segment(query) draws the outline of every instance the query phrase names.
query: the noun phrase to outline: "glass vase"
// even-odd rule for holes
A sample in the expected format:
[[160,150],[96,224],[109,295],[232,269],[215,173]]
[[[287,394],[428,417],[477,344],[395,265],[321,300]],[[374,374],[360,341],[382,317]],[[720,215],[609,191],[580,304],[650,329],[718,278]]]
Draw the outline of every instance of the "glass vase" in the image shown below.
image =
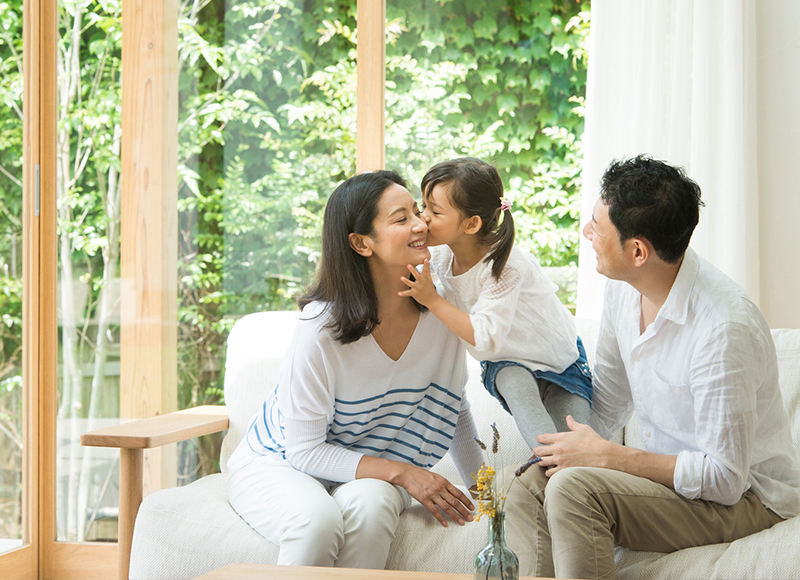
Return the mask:
[[505,537],[505,512],[498,512],[489,521],[489,543],[476,555],[474,580],[518,580],[519,574],[519,565],[518,558],[506,544]]

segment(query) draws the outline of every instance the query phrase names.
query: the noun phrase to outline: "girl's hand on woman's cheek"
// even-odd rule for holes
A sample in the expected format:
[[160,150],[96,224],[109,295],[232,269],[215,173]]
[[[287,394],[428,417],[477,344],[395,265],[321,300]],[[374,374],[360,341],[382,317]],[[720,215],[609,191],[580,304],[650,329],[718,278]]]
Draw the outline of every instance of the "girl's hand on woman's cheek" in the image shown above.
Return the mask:
[[423,267],[421,272],[417,271],[411,264],[407,266],[408,270],[415,279],[413,280],[409,277],[401,277],[401,281],[409,287],[409,289],[397,293],[401,296],[408,296],[412,297],[419,303],[429,307],[431,302],[440,297],[436,290],[431,277],[429,260],[425,259],[423,263]]

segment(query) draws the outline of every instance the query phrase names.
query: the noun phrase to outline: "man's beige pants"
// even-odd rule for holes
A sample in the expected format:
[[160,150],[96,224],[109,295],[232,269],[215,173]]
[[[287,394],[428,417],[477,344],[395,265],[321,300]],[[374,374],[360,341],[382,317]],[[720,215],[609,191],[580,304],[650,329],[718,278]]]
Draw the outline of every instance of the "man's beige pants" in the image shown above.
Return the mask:
[[[562,469],[547,480],[544,469],[534,466],[510,486],[506,507],[507,542],[520,559],[520,575],[565,578],[615,578],[614,545],[645,551],[670,552],[684,548],[732,541],[770,527],[783,519],[764,506],[754,494],[746,492],[738,503],[729,506],[703,500],[688,500],[669,488],[647,479],[608,469],[580,467]],[[514,476],[512,468],[505,475],[507,482]]]

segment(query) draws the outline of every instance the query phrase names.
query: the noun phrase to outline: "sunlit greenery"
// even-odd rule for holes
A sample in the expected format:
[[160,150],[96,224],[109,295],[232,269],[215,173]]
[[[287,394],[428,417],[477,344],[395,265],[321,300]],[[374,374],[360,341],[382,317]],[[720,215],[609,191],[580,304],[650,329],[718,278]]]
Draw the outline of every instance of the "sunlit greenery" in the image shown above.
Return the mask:
[[[294,308],[294,299],[313,272],[320,249],[320,222],[326,199],[337,183],[355,172],[357,26],[355,1],[289,0],[187,0],[180,5],[179,30],[179,406],[221,402],[225,337],[237,317],[259,310]],[[493,161],[501,171],[509,198],[513,200],[519,245],[535,253],[546,267],[577,264],[578,199],[590,5],[584,0],[393,0],[387,5],[386,112],[386,161],[416,185],[429,165],[454,156],[473,155]],[[120,203],[119,197],[120,109],[121,0],[66,0],[59,2],[58,223],[62,308],[59,315],[63,362],[59,417],[86,417],[118,402],[118,383],[102,381],[104,366],[118,356],[118,315],[103,296],[118,286]],[[0,324],[0,424],[15,435],[20,431],[15,407],[21,399],[21,179],[22,153],[21,0],[0,0]],[[216,469],[217,442],[203,441],[197,464],[181,465],[185,478]],[[18,448],[0,456],[6,474],[21,455]],[[2,500],[18,493],[18,482],[3,479]],[[72,371],[79,368],[101,369],[90,376]],[[3,512],[0,521],[13,521],[17,515]],[[85,299],[64,300],[73,290]]]

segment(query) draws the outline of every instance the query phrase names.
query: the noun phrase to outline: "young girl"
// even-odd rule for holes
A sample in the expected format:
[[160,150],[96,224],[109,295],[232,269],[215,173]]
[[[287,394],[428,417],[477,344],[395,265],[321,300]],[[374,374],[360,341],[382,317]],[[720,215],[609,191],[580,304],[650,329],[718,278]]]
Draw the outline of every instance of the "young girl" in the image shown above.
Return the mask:
[[429,263],[425,260],[421,273],[409,265],[415,281],[408,276],[401,279],[409,287],[399,295],[413,297],[427,308],[466,343],[467,350],[481,363],[483,385],[514,417],[522,435],[531,448],[538,446],[537,435],[568,430],[565,416],[570,415],[579,422],[588,424],[592,391],[591,374],[581,340],[577,335],[573,317],[556,296],[556,287],[543,272],[535,257],[513,246],[514,226],[509,204],[503,197],[503,185],[497,170],[486,162],[472,158],[461,158],[434,165],[422,179],[424,216],[429,225],[427,244],[433,247],[431,263],[445,290],[445,298],[438,294],[431,280]]

